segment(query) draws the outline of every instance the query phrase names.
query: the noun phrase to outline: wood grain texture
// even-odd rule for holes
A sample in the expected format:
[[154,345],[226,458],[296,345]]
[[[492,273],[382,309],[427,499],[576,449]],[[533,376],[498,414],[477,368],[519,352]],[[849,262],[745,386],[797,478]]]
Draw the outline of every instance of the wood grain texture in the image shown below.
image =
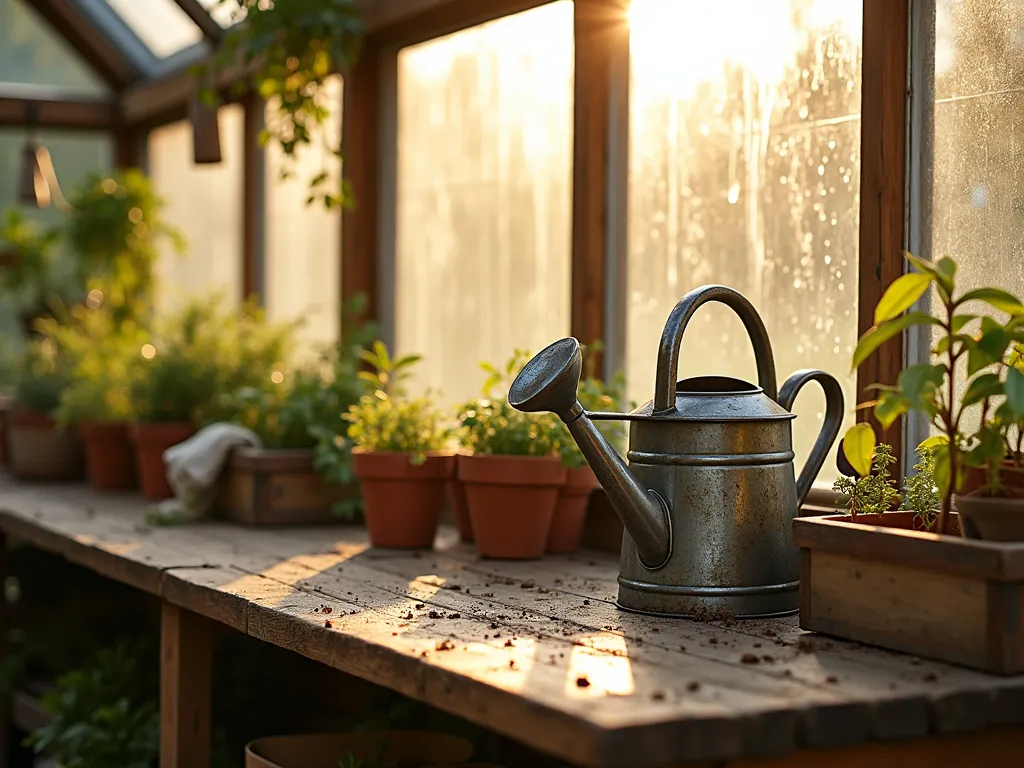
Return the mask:
[[210,765],[211,717],[212,632],[210,622],[204,617],[165,601],[162,608],[160,666],[160,768],[206,768]]
[[126,582],[160,594],[167,603],[423,701],[580,766],[638,768],[776,758],[877,742],[888,745],[941,733],[981,735],[991,728],[1024,725],[1024,680],[1000,678],[802,632],[794,619],[700,623],[628,614],[615,608],[617,557],[595,551],[528,562],[482,561],[449,530],[442,532],[434,552],[370,550],[363,528],[309,527],[264,530],[213,523],[153,529],[141,524],[145,505],[125,497],[100,497],[79,486],[36,488],[5,483],[0,489],[0,528]]
[[[874,308],[887,287],[903,273],[906,134],[906,111],[909,56],[908,33],[911,0],[863,0],[862,91],[858,322],[858,333],[862,334],[873,325]],[[885,344],[859,367],[857,378],[858,403],[874,399],[875,395],[864,388],[875,383],[894,384],[903,364],[903,336]],[[902,419],[885,434],[885,441],[892,445],[895,456],[900,459]],[[860,418],[870,420],[881,435],[881,427],[870,415],[870,408],[859,411]],[[898,462],[892,472],[899,477]]]

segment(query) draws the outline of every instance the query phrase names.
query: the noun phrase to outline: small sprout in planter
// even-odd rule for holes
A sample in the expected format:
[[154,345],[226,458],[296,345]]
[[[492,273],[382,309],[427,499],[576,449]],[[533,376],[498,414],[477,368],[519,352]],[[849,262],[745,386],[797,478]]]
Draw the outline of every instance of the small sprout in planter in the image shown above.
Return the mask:
[[[889,511],[899,498],[899,494],[890,475],[890,466],[896,462],[890,446],[883,444],[872,447],[870,471],[861,475],[858,469],[858,478],[840,477],[834,482],[833,490],[848,496],[848,504],[849,514],[855,518],[857,514],[879,514]],[[852,464],[863,463],[858,460]]]
[[923,530],[931,531],[937,512],[941,503],[941,497],[934,478],[935,464],[934,442],[936,437],[923,442],[917,447],[918,463],[914,465],[915,474],[904,479],[901,509],[915,512],[915,518],[920,521]]

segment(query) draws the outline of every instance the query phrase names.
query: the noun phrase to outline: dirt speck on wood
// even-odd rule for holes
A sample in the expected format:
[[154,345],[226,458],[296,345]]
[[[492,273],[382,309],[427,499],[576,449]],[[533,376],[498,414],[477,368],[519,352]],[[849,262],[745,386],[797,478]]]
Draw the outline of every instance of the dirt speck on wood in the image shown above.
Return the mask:
[[760,661],[759,657],[755,654],[751,653],[744,653],[741,657],[741,662],[745,664],[758,664]]
[[582,688],[588,688],[591,684],[589,680],[586,676],[578,676],[576,682],[577,687]]

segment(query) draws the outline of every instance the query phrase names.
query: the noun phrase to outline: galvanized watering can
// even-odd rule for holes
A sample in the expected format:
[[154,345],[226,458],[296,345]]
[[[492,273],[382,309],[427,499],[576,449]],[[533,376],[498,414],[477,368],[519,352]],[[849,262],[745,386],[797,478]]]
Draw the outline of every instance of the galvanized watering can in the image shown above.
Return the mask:
[[[509,390],[509,403],[523,412],[552,411],[564,421],[595,472],[625,527],[619,574],[619,606],[630,611],[703,619],[726,617],[749,618],[785,615],[798,610],[799,550],[791,543],[791,523],[839,432],[844,410],[842,390],[835,378],[819,369],[794,372],[778,392],[773,355],[765,326],[749,301],[734,289],[710,284],[688,293],[671,311],[660,341],[654,399],[630,414],[586,413],[576,398],[582,360],[577,339],[561,339],[543,350],[526,365]],[[759,386],[729,377],[705,376],[676,381],[682,336],[694,312],[709,300],[724,303],[739,315],[754,346]],[[826,394],[825,422],[798,480],[795,476],[790,411],[799,390],[810,381],[817,381]],[[628,467],[594,425],[593,419],[630,420]]]

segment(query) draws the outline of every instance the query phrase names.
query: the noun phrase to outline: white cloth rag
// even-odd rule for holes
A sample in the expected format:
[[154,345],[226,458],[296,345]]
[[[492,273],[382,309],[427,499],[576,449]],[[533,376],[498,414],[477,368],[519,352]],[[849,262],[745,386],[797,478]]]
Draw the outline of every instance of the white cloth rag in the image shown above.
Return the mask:
[[168,449],[163,454],[168,482],[175,497],[161,502],[150,512],[149,519],[151,523],[162,524],[194,521],[206,516],[216,497],[218,481],[233,450],[238,447],[263,447],[260,438],[252,431],[244,427],[228,423],[216,423],[202,429],[190,438]]

